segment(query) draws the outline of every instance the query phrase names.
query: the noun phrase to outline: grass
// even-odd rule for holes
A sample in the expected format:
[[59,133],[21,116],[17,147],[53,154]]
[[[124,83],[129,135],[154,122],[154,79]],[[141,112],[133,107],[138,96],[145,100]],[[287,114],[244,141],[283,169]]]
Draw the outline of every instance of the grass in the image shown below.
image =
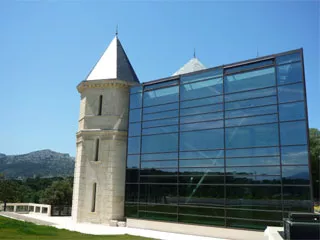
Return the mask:
[[146,238],[128,235],[115,235],[101,236],[85,234],[59,229],[53,227],[37,225],[32,223],[25,222],[3,217],[0,216],[0,240],[14,240],[18,239],[29,240],[44,240],[42,239],[51,240],[74,240],[72,239],[81,240],[135,240],[142,239],[146,240],[151,238]]

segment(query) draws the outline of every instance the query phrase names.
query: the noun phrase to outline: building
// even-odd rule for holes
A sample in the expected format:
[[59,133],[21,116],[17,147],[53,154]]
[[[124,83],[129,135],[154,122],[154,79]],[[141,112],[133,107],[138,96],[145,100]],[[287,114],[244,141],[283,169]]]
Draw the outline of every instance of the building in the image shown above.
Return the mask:
[[[160,221],[175,224],[192,224],[234,228],[263,229],[269,225],[279,226],[289,211],[310,212],[313,207],[309,156],[308,133],[308,120],[302,49],[258,58],[236,63],[206,69],[202,63],[195,57],[170,77],[140,84],[117,37],[112,42],[87,79],[78,85],[78,89],[81,94],[81,100],[73,199],[73,217],[78,221],[107,223],[111,220],[128,220],[128,225],[136,226],[140,219]],[[148,228],[148,222],[143,225]]]

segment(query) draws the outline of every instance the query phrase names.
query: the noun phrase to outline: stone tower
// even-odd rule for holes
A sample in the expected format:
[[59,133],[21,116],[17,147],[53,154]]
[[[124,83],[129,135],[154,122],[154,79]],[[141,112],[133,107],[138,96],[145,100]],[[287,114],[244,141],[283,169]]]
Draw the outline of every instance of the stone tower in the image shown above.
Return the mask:
[[75,165],[73,198],[72,209],[72,217],[75,222],[90,222],[95,223],[108,224],[110,220],[121,220],[124,216],[125,178],[127,139],[128,114],[129,102],[129,88],[140,83],[117,36],[112,41],[100,59],[89,74],[88,77],[76,87],[81,95],[80,107],[79,126],[76,136],[77,142],[76,161]]

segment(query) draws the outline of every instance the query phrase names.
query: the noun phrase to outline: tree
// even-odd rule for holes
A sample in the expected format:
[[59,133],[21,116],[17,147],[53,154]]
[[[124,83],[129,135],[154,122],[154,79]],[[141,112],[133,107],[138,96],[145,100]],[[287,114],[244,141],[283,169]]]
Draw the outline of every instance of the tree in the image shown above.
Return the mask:
[[63,179],[65,180],[61,180],[53,182],[52,185],[41,193],[40,202],[41,203],[53,205],[71,205],[72,203],[72,184],[70,180],[71,179]]
[[319,165],[320,157],[320,132],[318,129],[312,128],[310,129],[309,130],[309,143],[310,147],[311,167],[312,181],[313,187],[314,199],[318,201],[319,201],[320,175],[320,163]]
[[4,212],[6,209],[6,203],[9,202],[15,202],[18,190],[18,185],[14,182],[7,179],[6,179],[4,174],[0,174],[0,201],[4,203]]

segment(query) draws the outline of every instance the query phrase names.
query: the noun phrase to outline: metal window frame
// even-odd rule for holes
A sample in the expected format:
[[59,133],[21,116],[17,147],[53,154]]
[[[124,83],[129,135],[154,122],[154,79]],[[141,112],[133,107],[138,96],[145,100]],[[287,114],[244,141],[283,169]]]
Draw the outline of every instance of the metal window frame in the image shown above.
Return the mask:
[[[142,118],[144,108],[176,103],[178,104],[178,109],[171,109],[174,110],[178,110],[178,124],[168,125],[163,126],[178,126],[178,150],[173,153],[178,153],[178,158],[173,160],[178,162],[178,167],[176,168],[168,167],[168,169],[176,169],[177,182],[169,185],[176,186],[177,188],[177,197],[179,197],[179,185],[184,186],[189,184],[179,183],[179,175],[183,176],[180,171],[180,152],[218,151],[219,150],[223,150],[224,152],[223,158],[216,158],[219,159],[224,159],[224,174],[219,176],[224,176],[224,202],[223,206],[216,206],[215,208],[224,210],[225,227],[229,227],[227,221],[229,219],[268,222],[282,223],[279,221],[273,221],[265,219],[235,218],[227,217],[226,212],[229,209],[245,210],[241,208],[230,208],[227,203],[227,187],[259,187],[263,186],[276,187],[280,187],[281,191],[281,199],[277,199],[281,202],[281,210],[283,217],[287,211],[284,207],[284,201],[289,201],[283,197],[283,187],[301,187],[305,189],[309,188],[311,197],[308,201],[313,202],[313,196],[310,152],[309,139],[308,113],[307,104],[306,91],[305,74],[303,54],[303,48],[281,53],[244,61],[216,67],[186,74],[171,77],[157,80],[141,84],[143,88],[142,93],[142,104],[141,117]],[[277,96],[277,104],[272,104],[277,106],[277,112],[271,114],[277,114],[278,121],[276,122],[278,127],[278,146],[263,146],[239,148],[226,148],[225,130],[226,131],[225,121],[233,118],[226,119],[225,116],[226,111],[240,110],[239,109],[225,110],[225,102],[236,102],[246,100],[252,100],[265,97],[268,96]],[[223,116],[224,145],[223,149],[214,149],[180,150],[180,117],[181,119],[180,108],[181,102],[193,101],[195,100],[209,98],[219,96],[223,96],[222,102],[213,104],[211,105],[222,104],[223,110],[218,112],[223,112]],[[227,150],[263,148],[272,148],[275,147],[278,149],[278,154],[274,155],[270,155],[270,157],[278,157],[280,165],[271,165],[280,167],[280,175],[275,175],[281,177],[281,184],[226,184],[226,177],[228,176],[226,173],[227,165],[226,162],[227,158],[237,158],[241,159],[246,158],[269,157],[267,156],[252,156],[246,157],[242,156],[232,157],[227,157]],[[205,81],[212,79],[222,78],[224,83],[224,77],[244,72],[248,72],[269,67],[275,67],[275,78],[276,82],[275,86],[270,86],[261,88],[249,89],[226,94],[223,87],[222,94],[196,98],[194,99],[181,100],[180,91],[182,85]],[[282,180],[282,165],[287,166],[306,166],[306,164],[282,164],[281,148],[291,146],[307,146],[308,152],[308,160],[310,183],[304,185],[288,184],[284,184]],[[280,123],[287,122],[295,122],[297,121],[305,121],[308,135],[306,144],[299,144],[281,145],[280,138]],[[162,104],[153,105],[145,107],[143,94],[146,92],[163,88],[171,87],[173,86],[179,86],[178,97],[179,101],[170,102]],[[278,84],[277,67],[284,65],[292,64],[299,62],[302,64],[302,81],[300,81],[284,84]],[[280,104],[292,103],[295,102],[304,102],[305,110],[305,119],[282,121],[280,122],[279,109]],[[295,84],[302,83],[304,92],[304,99],[300,100],[290,101],[281,103],[279,102],[278,87]],[[271,89],[274,88],[276,92],[272,94],[261,97],[245,98],[231,101],[227,101],[227,96],[232,94],[243,93],[265,89]],[[218,68],[222,68],[223,72],[222,76],[215,76],[188,83],[181,83],[180,77],[198,74],[204,72],[213,70]],[[269,66],[267,65],[228,74],[225,74],[224,69],[271,59],[274,59],[273,64]],[[276,64],[275,58],[281,56],[299,52],[300,52],[301,60],[288,63]],[[172,80],[177,80],[178,84],[165,86],[159,88],[152,89],[145,91],[143,87]],[[140,157],[139,168],[138,199],[140,199],[140,185],[146,183],[141,183],[140,179],[141,163],[146,161],[141,161],[142,139],[142,119],[141,118],[140,148],[140,154],[129,154],[132,155],[139,155]],[[169,213],[177,216],[175,221],[179,222],[179,216],[184,214],[179,213],[179,206],[187,206],[179,202],[176,204],[177,208],[177,213]],[[255,209],[250,208],[246,210],[259,211],[277,211],[279,210]],[[271,115],[269,114],[262,114],[247,116],[235,117],[238,118],[242,118],[258,116]],[[219,186],[219,184],[202,184],[209,186]],[[198,121],[196,122],[184,123],[187,124],[204,122],[206,121]],[[243,126],[254,126],[259,124],[249,124],[247,125],[240,125]],[[275,124],[276,123],[261,123],[260,125]],[[139,215],[139,202],[137,203],[137,211]],[[254,167],[267,167],[267,165],[260,165]],[[201,106],[207,106],[205,105],[199,105],[191,108],[195,108]],[[199,113],[191,115],[185,115],[188,116],[198,115]],[[162,126],[156,126],[150,128],[157,128]],[[241,167],[239,166],[227,166],[229,167]],[[208,208],[214,208],[214,206],[208,206]],[[166,152],[157,152],[161,154]],[[161,185],[164,183],[160,183],[156,185]],[[213,158],[204,158],[207,159],[215,159]],[[262,106],[254,106],[258,108]],[[241,108],[245,110],[249,108]],[[159,160],[151,160],[155,162]],[[141,175],[145,177],[149,175]],[[149,203],[153,205],[157,203]],[[195,167],[187,167],[190,168],[197,168]],[[200,168],[206,168],[201,166]],[[198,215],[201,217],[204,215]],[[155,113],[160,113],[156,111]],[[161,167],[163,169],[167,168]]]

